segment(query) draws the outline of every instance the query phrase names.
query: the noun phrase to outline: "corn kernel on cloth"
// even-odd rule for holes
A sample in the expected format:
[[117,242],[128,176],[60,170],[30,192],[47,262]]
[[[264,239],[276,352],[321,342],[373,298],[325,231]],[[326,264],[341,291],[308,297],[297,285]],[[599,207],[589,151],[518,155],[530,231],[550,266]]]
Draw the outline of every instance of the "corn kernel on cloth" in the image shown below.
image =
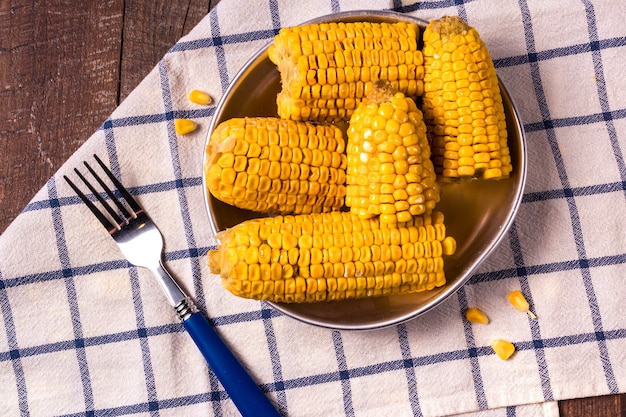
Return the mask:
[[[165,262],[284,416],[558,416],[557,400],[626,392],[626,241],[626,97],[622,75],[626,72],[626,10],[619,1],[568,0],[557,2],[479,0],[475,1],[222,0],[195,29],[173,46],[153,70],[32,200],[0,238],[0,416],[236,416],[237,411],[184,330],[148,271],[128,266],[111,238],[61,178],[95,153],[103,157],[145,208],[165,236]],[[214,108],[188,102],[187,92],[199,88],[219,100],[240,68],[256,51],[267,44],[280,27],[294,25],[322,15],[356,9],[393,10],[427,20],[457,14],[478,29],[489,48],[501,79],[518,107],[526,135],[528,158],[528,178],[518,215],[503,240],[462,289],[431,312],[394,327],[366,332],[338,331],[311,326],[282,315],[263,302],[240,299],[228,293],[206,267],[206,252],[215,245],[205,210],[201,178],[203,149]],[[518,288],[523,291],[538,319],[534,320],[510,307],[505,295]],[[507,361],[500,360],[489,345],[494,337],[513,341],[517,352]],[[480,307],[492,320],[487,326],[464,321],[465,308]],[[177,137],[173,127],[175,118],[195,119],[199,127],[194,133]]]

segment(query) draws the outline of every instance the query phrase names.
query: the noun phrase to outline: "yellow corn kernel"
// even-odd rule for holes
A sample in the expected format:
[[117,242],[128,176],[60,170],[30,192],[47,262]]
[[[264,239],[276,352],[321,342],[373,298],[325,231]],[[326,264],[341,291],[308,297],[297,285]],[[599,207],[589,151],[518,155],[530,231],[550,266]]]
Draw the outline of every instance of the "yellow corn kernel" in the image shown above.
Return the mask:
[[530,309],[529,303],[525,298],[521,291],[515,290],[509,293],[507,297],[509,301],[513,306],[513,307],[522,312],[526,313],[533,319],[537,319],[537,317]]
[[334,125],[317,126],[307,122],[300,122],[268,117],[251,118],[233,118],[220,123],[212,133],[206,151],[205,177],[207,188],[214,197],[233,206],[248,210],[273,213],[317,213],[340,209],[343,205],[346,192],[345,183],[347,161],[345,153],[345,143],[342,131]]
[[[421,112],[412,99],[397,91],[387,81],[379,80],[374,85],[370,93],[357,108],[352,115],[347,133],[348,139],[347,154],[348,166],[346,174],[346,206],[350,208],[351,212],[363,218],[380,216],[380,221],[386,224],[407,222],[413,215],[428,214],[439,200],[439,190],[433,165],[429,157],[430,153],[426,131]],[[402,125],[396,120],[403,120]]]
[[[380,296],[430,290],[445,284],[444,255],[438,248],[446,237],[443,214],[437,212],[412,218],[405,223],[386,226],[378,218],[362,219],[347,211],[270,217],[248,220],[219,233],[217,238],[220,243],[217,249],[209,251],[208,264],[211,272],[220,275],[224,287],[236,296],[280,302],[309,302]],[[272,287],[260,283],[272,281]],[[422,234],[416,231],[424,228]],[[426,229],[434,229],[430,233]]]
[[197,127],[197,123],[192,120],[186,119],[175,119],[174,124],[176,133],[180,135],[184,135],[193,132]]
[[[377,22],[333,22],[331,23],[312,24],[280,29],[268,51],[269,59],[277,66],[281,76],[282,88],[277,98],[278,113],[281,118],[321,122],[326,121],[330,122],[347,121],[377,79],[387,79],[397,89],[408,96],[422,95],[424,74],[422,54],[418,48],[419,28],[414,23],[398,22],[393,23]],[[390,129],[396,128],[391,124]]]
[[507,360],[512,356],[515,351],[515,346],[511,342],[501,339],[494,339],[491,343],[492,348],[498,357],[503,360]]
[[201,105],[208,105],[212,103],[212,99],[210,95],[207,93],[203,91],[194,89],[190,92],[188,97],[191,102]]
[[448,236],[443,240],[442,245],[442,253],[445,255],[451,255],[455,253],[456,251],[457,243],[455,239],[451,236]]
[[[490,179],[507,178],[512,170],[509,158],[505,160],[504,155],[508,153],[506,121],[499,82],[489,51],[477,32],[459,17],[453,16],[446,16],[440,19],[431,21],[424,32],[424,45],[423,49],[425,80],[423,102],[424,117],[432,147],[432,154],[437,174],[443,179],[475,178]],[[468,148],[459,153],[453,153],[450,144],[454,143],[463,148],[484,144],[490,142],[502,143],[504,153],[490,153],[473,149],[478,154],[470,153]],[[502,167],[492,165],[491,161],[498,161]]]
[[489,318],[484,312],[477,308],[473,307],[466,309],[465,315],[466,319],[471,322],[481,324],[488,324],[489,322]]

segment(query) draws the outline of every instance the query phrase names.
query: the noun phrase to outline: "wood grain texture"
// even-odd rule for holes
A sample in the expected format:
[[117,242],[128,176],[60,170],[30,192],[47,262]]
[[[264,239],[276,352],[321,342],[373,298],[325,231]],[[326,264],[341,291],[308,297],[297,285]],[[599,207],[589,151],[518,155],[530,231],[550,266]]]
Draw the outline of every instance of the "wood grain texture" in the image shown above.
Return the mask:
[[[102,123],[117,106],[149,72],[172,45],[195,26],[217,2],[208,0],[164,1],[113,0],[78,2],[71,0],[0,0],[0,234],[60,166]],[[562,401],[558,404],[562,417],[626,417],[626,394]]]
[[1,0],[0,5],[0,123],[0,234],[69,156],[75,152],[149,72],[176,41],[191,30],[218,1],[203,0],[171,1],[128,1],[118,0],[79,2],[68,0],[45,1],[21,0]]
[[119,72],[120,38],[123,21],[123,1],[76,2],[69,0],[52,2],[20,0],[11,2],[3,1],[0,11],[0,148],[0,230],[2,231],[58,168],[102,122],[116,106]]
[[619,395],[612,395],[560,401],[559,404],[560,417],[626,417],[626,393]]
[[148,73],[167,51],[185,34],[189,32],[208,12],[217,1],[188,1],[184,9],[180,1],[155,0],[151,1],[131,0],[126,2],[124,18],[123,46],[122,50],[120,95],[121,99],[125,98]]

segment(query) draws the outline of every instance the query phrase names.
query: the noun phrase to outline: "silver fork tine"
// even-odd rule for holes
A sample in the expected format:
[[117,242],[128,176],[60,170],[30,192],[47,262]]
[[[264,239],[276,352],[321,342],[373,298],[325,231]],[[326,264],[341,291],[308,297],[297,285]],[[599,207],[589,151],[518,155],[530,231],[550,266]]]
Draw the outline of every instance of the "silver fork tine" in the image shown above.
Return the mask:
[[[94,157],[102,169],[107,175],[112,182],[124,198],[135,213],[135,216],[144,210],[142,208],[139,204],[120,182],[113,174],[109,169],[101,160],[98,156],[94,154]],[[102,182],[101,184],[107,189],[109,189]],[[117,202],[117,199],[113,199],[113,200]],[[122,211],[127,213],[125,209]],[[93,171],[90,172],[95,175]]]
[[84,184],[100,203],[116,224],[112,223],[86,196],[67,176],[63,176],[65,180],[89,208],[92,212],[110,233],[120,229],[123,224],[127,224],[131,219],[136,218],[139,213],[143,211],[142,207],[138,203],[102,161],[98,156],[94,154],[94,158],[125,200],[133,212],[129,211],[106,183],[102,179],[88,163],[84,160],[84,165],[93,177],[115,205],[120,212],[115,211],[111,206],[92,185],[79,170],[75,168],[74,171]]
[[[94,215],[109,232],[112,233],[117,230],[117,227],[109,221],[109,220],[89,199],[68,177],[64,175],[63,178],[90,210]],[[75,170],[84,183],[85,181],[84,177],[76,170]],[[96,192],[95,195],[99,196]]]
[[[129,219],[136,217],[134,213],[132,215],[121,202],[114,193],[107,185],[97,174],[89,164],[85,160],[84,162],[85,166],[101,187],[109,197],[110,199],[116,206],[121,213],[124,218],[123,220],[127,223]],[[107,204],[105,207],[109,213],[113,216],[114,211]]]
[[[107,202],[100,194],[82,174],[75,168],[74,170],[83,183],[87,186],[90,191],[97,199],[117,224],[116,229],[120,228],[122,224],[127,223],[127,219],[121,217]],[[110,190],[104,185],[103,187],[109,196],[118,206],[119,204],[116,198]],[[92,174],[101,185],[103,184],[102,181],[90,167],[86,162],[85,164],[88,168]]]

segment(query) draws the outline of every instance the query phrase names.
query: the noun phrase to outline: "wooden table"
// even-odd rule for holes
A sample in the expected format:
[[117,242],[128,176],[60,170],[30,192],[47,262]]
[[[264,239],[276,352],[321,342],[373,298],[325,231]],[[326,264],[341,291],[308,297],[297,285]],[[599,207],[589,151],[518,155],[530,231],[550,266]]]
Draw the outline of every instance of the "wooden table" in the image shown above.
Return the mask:
[[[128,1],[116,0],[78,2],[73,0],[62,0],[51,2],[23,0],[0,3],[0,234],[43,185],[100,125],[148,73],[171,46],[197,24],[219,0]],[[559,402],[562,417],[603,417],[626,416],[626,394]]]

